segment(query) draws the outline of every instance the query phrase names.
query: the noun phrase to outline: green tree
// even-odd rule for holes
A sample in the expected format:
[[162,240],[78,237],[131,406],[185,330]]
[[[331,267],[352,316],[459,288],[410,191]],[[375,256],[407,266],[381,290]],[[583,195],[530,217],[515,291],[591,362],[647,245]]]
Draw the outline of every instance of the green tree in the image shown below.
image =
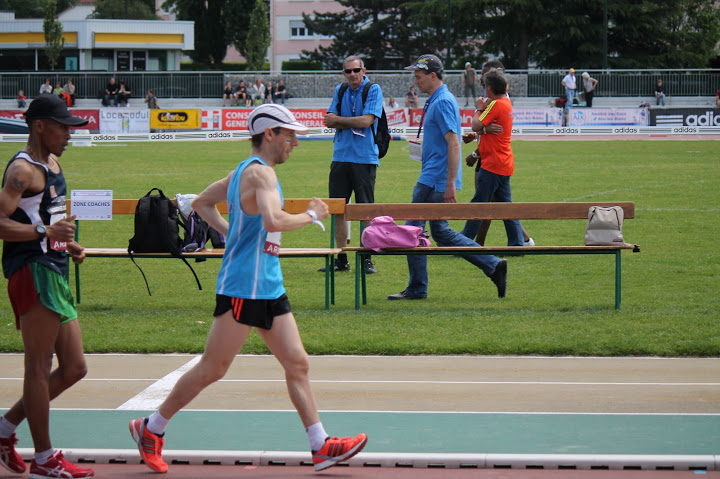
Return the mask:
[[64,46],[64,41],[62,25],[60,21],[56,19],[56,0],[47,0],[43,26],[46,47],[45,50],[51,69],[54,70]]
[[[44,18],[46,10],[47,0],[0,0],[0,11],[10,11],[14,12],[16,18]],[[75,4],[77,0],[58,0],[56,4],[56,11],[61,12]]]
[[255,4],[255,0],[166,0],[163,5],[164,9],[173,10],[179,20],[194,20],[195,43],[193,51],[187,52],[193,61],[210,68],[220,69],[227,52],[227,47],[232,44],[243,56],[247,56],[246,43],[250,19],[249,13]]
[[258,70],[262,69],[265,63],[268,49],[271,43],[270,29],[268,15],[268,7],[265,0],[257,0],[250,16],[250,23],[246,40],[247,50],[246,58],[249,70]]
[[345,10],[337,13],[315,12],[311,15],[303,14],[303,22],[311,33],[323,35],[334,39],[328,47],[321,46],[312,51],[303,51],[303,58],[320,63],[327,69],[335,70],[341,68],[343,59],[350,55],[360,55],[369,69],[391,69],[404,67],[418,49],[422,41],[422,37],[416,25],[412,24],[410,10],[404,6],[406,0],[338,0]]
[[147,0],[96,0],[95,5],[95,9],[90,17],[100,19],[124,19],[147,20],[157,20],[158,18],[155,12],[155,3]]

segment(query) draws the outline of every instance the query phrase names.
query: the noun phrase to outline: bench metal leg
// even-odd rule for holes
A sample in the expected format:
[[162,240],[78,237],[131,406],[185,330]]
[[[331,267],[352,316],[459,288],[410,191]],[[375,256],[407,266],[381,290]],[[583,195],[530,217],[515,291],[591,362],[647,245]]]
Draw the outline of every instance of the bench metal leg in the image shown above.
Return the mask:
[[325,256],[325,261],[326,265],[325,266],[325,309],[329,311],[330,303],[330,293],[331,295],[330,272],[329,265],[330,263],[329,256]]
[[615,252],[615,306],[616,310],[620,309],[621,299],[621,251],[619,250]]
[[[81,300],[80,283],[80,265],[75,263],[75,275],[76,297],[76,304],[80,304]],[[75,220],[76,229],[74,235],[76,244],[78,243],[79,233],[79,220]]]
[[361,284],[360,275],[360,270],[359,266],[361,262],[360,256],[361,257],[360,253],[356,253],[355,257],[356,261],[355,278],[355,309],[358,310],[360,309],[360,282]]

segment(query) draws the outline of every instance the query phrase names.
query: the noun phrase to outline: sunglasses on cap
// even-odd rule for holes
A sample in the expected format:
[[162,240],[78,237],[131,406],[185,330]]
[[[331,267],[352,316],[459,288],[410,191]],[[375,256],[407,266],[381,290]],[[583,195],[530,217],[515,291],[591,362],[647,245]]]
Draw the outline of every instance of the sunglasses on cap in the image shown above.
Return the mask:
[[360,73],[363,69],[364,68],[356,68],[352,69],[345,69],[344,72],[346,74],[356,73]]

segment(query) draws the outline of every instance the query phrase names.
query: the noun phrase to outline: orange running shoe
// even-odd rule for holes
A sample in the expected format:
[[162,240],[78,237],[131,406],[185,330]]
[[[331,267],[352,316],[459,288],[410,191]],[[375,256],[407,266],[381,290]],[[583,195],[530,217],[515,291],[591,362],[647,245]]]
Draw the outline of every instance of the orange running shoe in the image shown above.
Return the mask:
[[25,472],[26,468],[25,464],[21,456],[15,451],[15,445],[18,441],[14,432],[9,438],[0,438],[0,464],[8,470],[8,471],[20,474]]
[[31,464],[29,478],[32,479],[58,478],[89,479],[94,477],[94,471],[91,469],[83,468],[68,462],[64,458],[62,451],[57,450],[45,464],[37,464],[34,458]]
[[366,444],[368,439],[366,435],[362,433],[354,437],[346,437],[342,438],[334,437],[328,438],[321,449],[318,451],[313,451],[312,455],[314,467],[317,472],[328,468],[340,462],[347,460],[354,456],[362,450]]
[[129,426],[130,431],[134,440],[137,444],[141,456],[146,465],[156,472],[165,473],[168,469],[168,465],[162,458],[162,450],[164,443],[163,438],[149,431],[146,427],[148,418],[141,418],[130,421]]

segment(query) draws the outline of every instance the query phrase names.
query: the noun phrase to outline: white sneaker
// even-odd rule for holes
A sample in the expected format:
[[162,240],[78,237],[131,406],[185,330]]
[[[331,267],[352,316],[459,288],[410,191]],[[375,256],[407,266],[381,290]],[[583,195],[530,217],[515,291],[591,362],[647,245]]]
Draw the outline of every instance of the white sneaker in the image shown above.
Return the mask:
[[535,246],[535,243],[533,239],[531,238],[529,238],[529,240],[524,242],[524,246]]

